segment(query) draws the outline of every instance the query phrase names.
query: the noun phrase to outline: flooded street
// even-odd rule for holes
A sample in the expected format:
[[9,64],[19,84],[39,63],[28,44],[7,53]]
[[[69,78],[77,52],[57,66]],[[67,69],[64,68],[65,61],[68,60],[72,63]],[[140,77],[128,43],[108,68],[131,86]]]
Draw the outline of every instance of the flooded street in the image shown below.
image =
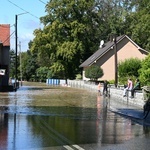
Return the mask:
[[28,83],[24,82],[22,87],[15,92],[4,93],[0,92],[0,150],[100,150],[98,149],[107,150],[121,150],[131,150],[129,149],[136,150],[147,149],[150,145],[150,127],[141,125],[128,118],[123,117],[108,110],[104,106],[103,96],[97,96],[97,92],[92,92],[80,89],[75,89],[68,87],[52,86],[48,86],[42,83]]

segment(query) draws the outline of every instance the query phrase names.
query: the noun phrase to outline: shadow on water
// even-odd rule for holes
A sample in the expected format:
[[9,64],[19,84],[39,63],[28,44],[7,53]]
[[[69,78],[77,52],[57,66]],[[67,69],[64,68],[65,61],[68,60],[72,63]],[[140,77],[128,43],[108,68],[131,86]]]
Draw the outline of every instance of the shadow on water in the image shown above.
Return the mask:
[[70,88],[55,87],[41,86],[33,87],[24,86],[19,90],[15,93],[10,93],[6,94],[1,93],[2,97],[0,99],[0,149],[8,150],[33,149],[47,147],[68,145],[79,144],[95,144],[99,145],[108,144],[118,144],[135,137],[136,136],[143,136],[143,134],[149,135],[150,133],[149,128],[140,126],[135,123],[133,126],[131,119],[124,118],[119,115],[109,112],[106,107],[103,107],[103,101],[102,97],[98,96],[94,93],[88,92],[84,90],[77,90]]
[[53,90],[58,89],[58,86],[46,86],[48,87],[42,86],[35,86],[37,87],[31,86],[23,86],[23,87],[18,90],[21,91],[26,91],[24,90],[31,91],[37,91],[35,90],[40,91],[38,90],[42,91],[40,90],[51,89],[55,89]]

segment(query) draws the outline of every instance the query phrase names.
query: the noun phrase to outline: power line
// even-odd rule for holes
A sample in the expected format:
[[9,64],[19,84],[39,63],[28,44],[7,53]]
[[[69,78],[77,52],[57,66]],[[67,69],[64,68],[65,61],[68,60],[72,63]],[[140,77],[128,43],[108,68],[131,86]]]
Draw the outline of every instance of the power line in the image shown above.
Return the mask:
[[22,8],[16,4],[9,0],[6,0],[18,8],[22,10],[26,13],[28,13],[32,16],[38,19],[40,18],[36,16]]
[[40,2],[46,5],[46,3],[41,0],[39,0]]
[[15,32],[11,33],[12,34],[8,37],[7,38],[3,43],[4,43],[9,40],[11,36],[16,32],[14,31]]
[[[15,31],[10,34],[12,35],[10,35],[5,39],[3,43],[7,42],[12,36],[15,32]],[[5,26],[4,24],[0,24],[0,27],[3,28],[7,28],[7,29],[15,25],[9,26]]]

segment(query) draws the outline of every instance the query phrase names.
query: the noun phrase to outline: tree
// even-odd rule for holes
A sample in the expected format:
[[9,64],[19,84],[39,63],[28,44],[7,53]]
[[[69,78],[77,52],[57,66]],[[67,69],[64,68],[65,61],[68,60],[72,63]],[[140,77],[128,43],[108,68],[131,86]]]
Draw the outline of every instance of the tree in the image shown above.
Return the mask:
[[[43,17],[41,17],[41,21],[44,25],[44,31],[37,31],[36,34],[37,43],[34,45],[42,44],[38,48],[39,57],[42,59],[43,57],[45,58],[49,57],[51,64],[51,69],[54,73],[63,75],[63,77],[73,79],[78,72],[79,74],[79,65],[90,56],[98,49],[100,39],[104,40],[108,39],[108,32],[110,35],[110,31],[113,30],[112,32],[118,32],[115,26],[122,27],[124,22],[121,16],[120,9],[124,9],[120,3],[123,4],[123,1],[113,0],[99,1],[91,0],[87,1],[83,0],[77,1],[71,0],[73,1],[65,0],[53,0],[46,5],[46,9],[47,15]],[[120,19],[115,18],[119,15]],[[114,20],[114,22],[111,21]]]
[[81,72],[79,65],[92,54],[96,51],[99,45],[100,37],[102,32],[104,28],[104,24],[100,31],[99,26],[103,22],[103,19],[97,11],[96,4],[95,0],[91,0],[87,1],[83,0],[79,1],[59,0],[53,0],[46,5],[46,9],[47,15],[43,17],[41,17],[41,21],[44,25],[44,30],[35,30],[35,39],[33,40],[33,44],[31,48],[32,51],[38,51],[38,60],[41,60],[50,67],[54,74],[58,75],[62,75],[63,78],[68,79],[66,78],[74,79],[77,73]]
[[86,78],[90,78],[92,80],[97,80],[97,79],[102,77],[103,76],[103,72],[102,68],[101,68],[98,66],[94,65],[89,67],[85,70],[85,76]]
[[145,0],[141,1],[142,0],[137,0],[135,4],[135,11],[129,15],[128,16],[126,19],[126,22],[131,22],[127,24],[129,25],[127,31],[126,31],[136,43],[144,49],[148,50],[149,52],[150,48],[150,21],[149,23],[150,17],[150,11],[149,13],[150,7],[150,2],[149,0]]
[[29,50],[27,52],[23,53],[22,54],[22,72],[23,78],[27,80],[28,81],[32,79],[33,80],[35,80],[37,75],[36,74],[36,69],[39,67],[36,60],[37,60],[36,58],[36,54],[32,54]]
[[150,55],[149,55],[142,61],[141,65],[141,69],[138,70],[140,71],[138,71],[140,75],[140,77],[139,78],[143,85],[150,85]]
[[51,72],[48,67],[39,67],[36,71],[37,76],[38,78],[41,82],[45,82],[47,78],[52,78],[52,76]]
[[74,79],[77,74],[81,73],[81,68],[80,70],[79,65],[93,54],[98,48],[100,40],[108,41],[111,33],[118,35],[124,34],[130,26],[130,20],[126,19],[130,14],[133,10],[135,0],[130,1],[124,0],[103,0],[99,1],[91,0],[86,1],[84,0],[77,1],[73,0],[52,0],[47,3],[46,7],[46,11],[47,15],[40,18],[41,22],[45,25],[43,29],[36,29],[34,32],[35,37],[31,43],[30,41],[30,51],[33,55],[37,55],[36,62],[40,67],[49,67],[53,75],[60,78],[68,79]]
[[141,67],[141,60],[137,58],[129,58],[131,59],[127,59],[124,61],[119,62],[118,67],[119,81],[126,82],[129,77],[135,78],[139,77],[139,75],[138,71]]
[[[15,53],[14,50],[10,50],[10,65],[9,76],[13,78],[15,78],[16,69],[15,71],[16,65],[15,67],[16,63],[15,61],[16,61],[15,57]],[[17,67],[18,69],[18,66]]]

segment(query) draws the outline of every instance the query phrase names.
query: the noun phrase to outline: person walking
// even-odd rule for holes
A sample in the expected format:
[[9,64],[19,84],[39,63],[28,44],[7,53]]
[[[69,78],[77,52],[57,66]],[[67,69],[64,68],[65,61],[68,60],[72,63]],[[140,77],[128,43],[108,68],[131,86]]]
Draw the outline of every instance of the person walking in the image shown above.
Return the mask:
[[101,86],[100,81],[97,87],[98,89],[98,95],[99,93],[101,97],[102,94],[101,93]]
[[141,88],[140,82],[138,78],[137,80],[136,78],[135,85],[131,91],[131,98],[135,98],[134,97],[135,90],[140,90]]
[[104,80],[103,87],[103,95],[106,95],[107,97],[108,89],[108,84],[107,80]]
[[133,87],[133,83],[131,79],[128,79],[127,87],[124,89],[123,93],[123,97],[126,97],[127,95],[127,91],[131,91]]

